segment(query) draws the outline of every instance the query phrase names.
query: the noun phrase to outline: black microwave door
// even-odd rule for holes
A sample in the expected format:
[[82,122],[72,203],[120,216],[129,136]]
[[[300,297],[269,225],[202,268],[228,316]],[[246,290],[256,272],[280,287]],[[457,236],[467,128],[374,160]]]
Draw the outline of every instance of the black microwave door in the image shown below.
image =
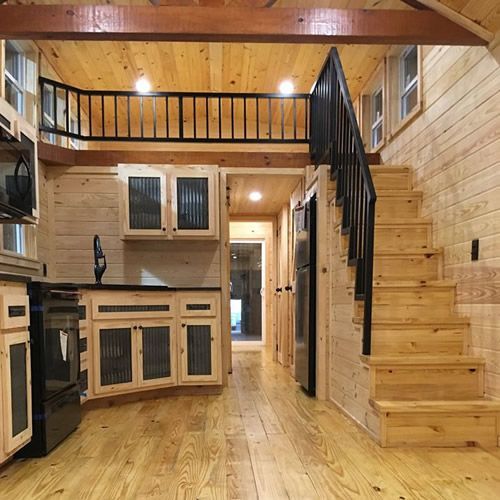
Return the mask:
[[80,368],[79,363],[79,340],[78,307],[76,301],[53,298],[44,301],[44,361],[45,383],[43,399],[47,400],[78,382]]

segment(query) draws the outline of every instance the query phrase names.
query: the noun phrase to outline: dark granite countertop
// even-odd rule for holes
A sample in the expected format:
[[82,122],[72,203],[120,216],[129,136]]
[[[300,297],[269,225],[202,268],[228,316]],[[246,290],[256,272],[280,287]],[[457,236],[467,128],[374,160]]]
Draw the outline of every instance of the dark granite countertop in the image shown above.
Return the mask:
[[28,283],[32,281],[32,278],[28,276],[19,275],[4,273],[0,273],[0,281],[7,281],[23,283]]
[[158,285],[145,285],[123,284],[103,284],[101,285],[85,283],[77,283],[73,285],[81,289],[96,290],[104,290],[127,291],[132,291],[136,290],[141,291],[172,291],[170,292],[179,291],[220,291],[221,287],[206,287],[202,286],[196,287],[173,287]]

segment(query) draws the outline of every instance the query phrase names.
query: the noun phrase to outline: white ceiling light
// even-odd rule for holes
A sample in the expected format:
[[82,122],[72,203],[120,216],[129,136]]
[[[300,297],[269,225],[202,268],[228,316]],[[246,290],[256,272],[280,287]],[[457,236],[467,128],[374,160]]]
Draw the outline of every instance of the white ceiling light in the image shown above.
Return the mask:
[[282,81],[279,87],[279,89],[280,93],[285,94],[291,94],[295,91],[294,84],[289,80],[286,80]]
[[262,195],[260,192],[256,191],[249,193],[249,199],[252,201],[256,202],[261,200],[262,199]]
[[146,93],[151,91],[151,85],[148,79],[144,77],[140,77],[136,82],[135,87],[137,92],[142,93]]

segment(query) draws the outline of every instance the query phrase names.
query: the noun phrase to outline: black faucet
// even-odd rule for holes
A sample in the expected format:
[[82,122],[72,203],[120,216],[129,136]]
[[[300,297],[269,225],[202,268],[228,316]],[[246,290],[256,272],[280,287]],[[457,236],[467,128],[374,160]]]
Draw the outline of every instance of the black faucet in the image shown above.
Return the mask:
[[[102,283],[102,277],[107,267],[105,253],[104,255],[101,245],[100,238],[97,234],[94,237],[94,272],[96,280],[96,284],[101,285]],[[100,263],[100,259],[102,259],[102,264]]]

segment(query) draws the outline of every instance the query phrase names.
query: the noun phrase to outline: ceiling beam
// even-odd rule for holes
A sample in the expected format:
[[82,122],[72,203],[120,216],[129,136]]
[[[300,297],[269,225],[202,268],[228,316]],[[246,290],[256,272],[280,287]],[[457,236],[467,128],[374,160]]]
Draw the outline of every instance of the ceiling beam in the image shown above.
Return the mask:
[[477,23],[437,0],[419,0],[415,2],[412,0],[401,0],[405,3],[410,5],[413,3],[417,3],[441,15],[447,19],[468,30],[488,43],[492,42],[494,38],[494,34]]
[[390,10],[359,10],[284,8],[267,9],[243,7],[164,7],[109,5],[6,5],[1,7],[0,26],[0,39],[66,40],[183,41],[282,43],[377,44],[486,45],[483,39],[432,11]]
[[428,7],[424,5],[419,1],[417,0],[401,0],[401,2],[418,10],[429,10],[429,7]]

